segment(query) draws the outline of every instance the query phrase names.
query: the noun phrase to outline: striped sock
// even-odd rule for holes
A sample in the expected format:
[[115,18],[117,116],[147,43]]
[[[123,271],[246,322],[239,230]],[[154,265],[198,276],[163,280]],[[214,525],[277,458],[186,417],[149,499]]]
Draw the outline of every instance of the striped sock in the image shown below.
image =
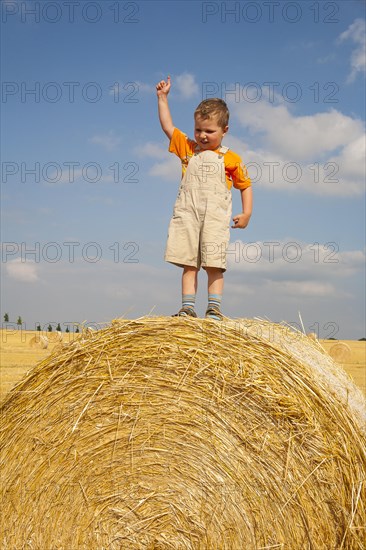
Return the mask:
[[[208,304],[207,309],[213,308],[220,311],[221,302],[222,298],[222,294],[215,294],[209,293],[208,296]],[[222,320],[220,319],[222,318],[214,314],[209,314],[208,317],[211,318],[218,320]]]
[[195,303],[196,295],[194,294],[182,294],[182,308],[187,308],[185,307],[192,309],[193,311],[195,307]]
[[208,296],[208,306],[209,308],[212,307],[216,308],[220,310],[221,302],[222,298],[222,294],[213,294],[209,293]]

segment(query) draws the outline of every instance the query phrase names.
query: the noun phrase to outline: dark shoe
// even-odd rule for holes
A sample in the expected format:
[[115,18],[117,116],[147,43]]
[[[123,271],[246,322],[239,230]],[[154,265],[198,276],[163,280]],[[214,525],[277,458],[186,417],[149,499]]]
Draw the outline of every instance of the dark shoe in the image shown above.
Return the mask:
[[193,308],[187,307],[182,307],[177,314],[172,315],[172,317],[179,316],[185,317],[188,316],[192,317],[197,318],[197,315]]
[[223,320],[223,316],[221,312],[218,308],[213,307],[209,307],[206,311],[205,317],[209,319],[219,320],[219,321]]

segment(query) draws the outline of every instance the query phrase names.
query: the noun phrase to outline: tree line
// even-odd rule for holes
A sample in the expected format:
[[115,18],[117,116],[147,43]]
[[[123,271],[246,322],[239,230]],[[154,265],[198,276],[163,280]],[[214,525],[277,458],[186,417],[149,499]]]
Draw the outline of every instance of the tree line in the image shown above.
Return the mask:
[[[16,323],[19,327],[21,327],[23,323],[22,317],[18,316]],[[4,321],[5,323],[9,323],[9,314],[5,312],[4,317]],[[62,332],[62,329],[60,323],[58,323],[55,330],[57,332]],[[53,332],[53,328],[51,324],[49,324],[47,328],[48,333],[49,332]],[[42,331],[41,325],[39,323],[36,327],[37,332],[38,331]],[[70,332],[70,329],[68,325],[65,330],[66,334]],[[77,325],[74,331],[75,333],[79,333],[79,328]]]

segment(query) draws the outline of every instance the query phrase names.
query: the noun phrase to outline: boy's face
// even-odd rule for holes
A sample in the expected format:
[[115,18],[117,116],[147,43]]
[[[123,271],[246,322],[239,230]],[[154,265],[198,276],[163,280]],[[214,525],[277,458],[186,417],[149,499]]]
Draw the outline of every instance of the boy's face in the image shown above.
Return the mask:
[[220,147],[223,138],[225,134],[228,130],[228,125],[224,128],[218,125],[217,118],[215,116],[209,119],[206,118],[204,119],[198,115],[195,118],[195,131],[194,129],[195,140],[203,150],[214,150]]

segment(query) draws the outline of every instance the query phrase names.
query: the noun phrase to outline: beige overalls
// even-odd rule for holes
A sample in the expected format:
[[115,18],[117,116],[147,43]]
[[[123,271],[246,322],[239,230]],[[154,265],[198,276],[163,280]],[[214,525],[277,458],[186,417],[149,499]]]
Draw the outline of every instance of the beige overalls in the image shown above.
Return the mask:
[[188,165],[182,179],[169,226],[165,256],[165,260],[178,266],[209,267],[216,267],[226,271],[226,252],[230,237],[230,223],[232,211],[232,201],[231,192],[227,187],[224,160],[224,155],[228,151],[228,147],[222,147],[216,152],[208,150],[202,152],[198,145],[193,155],[188,161]]

